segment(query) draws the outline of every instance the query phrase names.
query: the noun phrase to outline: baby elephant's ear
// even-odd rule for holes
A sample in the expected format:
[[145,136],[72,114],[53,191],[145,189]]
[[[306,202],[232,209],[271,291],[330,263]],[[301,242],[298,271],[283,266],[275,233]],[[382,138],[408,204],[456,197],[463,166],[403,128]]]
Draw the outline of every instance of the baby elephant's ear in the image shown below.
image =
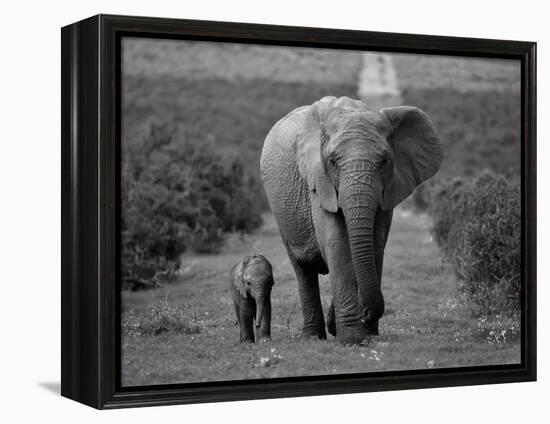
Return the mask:
[[241,295],[242,297],[246,299],[247,295],[244,281],[243,276],[243,272],[244,262],[240,261],[238,265],[235,268],[233,274],[233,283],[236,289]]

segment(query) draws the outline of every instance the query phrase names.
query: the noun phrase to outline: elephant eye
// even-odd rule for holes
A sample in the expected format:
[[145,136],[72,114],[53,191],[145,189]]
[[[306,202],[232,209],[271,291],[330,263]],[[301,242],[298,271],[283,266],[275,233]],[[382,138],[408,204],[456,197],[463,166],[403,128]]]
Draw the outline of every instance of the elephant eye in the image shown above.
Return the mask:
[[330,157],[329,161],[331,165],[331,166],[336,167],[337,163],[335,157],[331,156],[333,157]]

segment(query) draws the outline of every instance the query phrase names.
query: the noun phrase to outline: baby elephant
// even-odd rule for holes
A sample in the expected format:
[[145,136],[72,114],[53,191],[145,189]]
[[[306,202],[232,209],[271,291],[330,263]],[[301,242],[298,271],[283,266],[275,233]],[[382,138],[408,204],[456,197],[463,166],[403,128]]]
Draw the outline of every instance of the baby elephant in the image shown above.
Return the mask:
[[240,342],[255,342],[253,323],[254,318],[257,331],[257,335],[260,340],[269,340],[271,336],[270,334],[271,318],[271,302],[270,298],[272,286],[274,284],[271,264],[265,257],[259,254],[246,257],[232,268],[230,276],[230,287],[232,294],[236,316],[240,329]]

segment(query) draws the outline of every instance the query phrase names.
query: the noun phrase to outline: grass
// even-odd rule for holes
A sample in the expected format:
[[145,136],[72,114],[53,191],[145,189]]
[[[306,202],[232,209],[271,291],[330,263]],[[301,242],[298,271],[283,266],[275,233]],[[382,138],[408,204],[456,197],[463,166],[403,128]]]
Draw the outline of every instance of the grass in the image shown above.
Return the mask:
[[519,96],[521,72],[519,60],[508,60],[473,58],[430,55],[408,54],[394,54],[393,60],[397,73],[400,87],[404,88],[427,89],[448,88],[463,92],[506,91],[515,91]]
[[144,75],[162,78],[170,76],[190,78],[194,80],[217,78],[233,81],[260,79],[287,82],[298,82],[337,83],[355,81],[360,70],[362,62],[362,52],[355,51],[294,47],[287,47],[230,43],[127,38],[123,42],[123,65],[125,73],[131,75]]
[[[520,358],[519,319],[509,317],[473,318],[460,297],[457,282],[450,267],[442,261],[437,246],[429,234],[430,220],[426,215],[417,215],[397,209],[386,252],[383,289],[387,305],[386,313],[380,323],[381,335],[366,346],[342,347],[331,335],[327,341],[303,340],[299,338],[302,320],[295,277],[285,252],[273,216],[265,215],[263,227],[252,235],[231,237],[218,255],[190,255],[185,257],[182,277],[178,282],[157,290],[140,292],[123,292],[123,319],[146,316],[153,307],[164,304],[176,316],[186,316],[197,330],[161,331],[156,335],[124,331],[122,338],[122,382],[124,386],[318,375],[518,363]],[[228,284],[228,270],[244,255],[251,252],[261,252],[273,263],[274,271],[272,341],[262,344],[240,344]],[[330,300],[330,287],[324,276],[321,280],[322,303],[326,313]]]

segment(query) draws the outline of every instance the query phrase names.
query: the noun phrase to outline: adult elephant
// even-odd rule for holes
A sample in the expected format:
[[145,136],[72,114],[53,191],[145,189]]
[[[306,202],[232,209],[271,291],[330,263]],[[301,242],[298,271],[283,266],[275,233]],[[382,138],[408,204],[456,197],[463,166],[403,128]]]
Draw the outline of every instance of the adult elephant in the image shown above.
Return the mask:
[[415,187],[437,173],[443,158],[442,149],[434,126],[426,114],[418,108],[405,106],[385,108],[377,112],[369,110],[363,102],[345,97],[325,97],[311,105],[297,108],[275,124],[265,139],[261,159],[262,178],[269,202],[277,221],[289,257],[297,277],[304,321],[302,336],[326,339],[325,324],[319,291],[318,274],[329,274],[333,297],[327,320],[328,331],[344,344],[359,343],[370,335],[378,334],[378,322],[384,311],[384,300],[381,290],[381,279],[384,250],[392,218],[393,208],[411,194]]

